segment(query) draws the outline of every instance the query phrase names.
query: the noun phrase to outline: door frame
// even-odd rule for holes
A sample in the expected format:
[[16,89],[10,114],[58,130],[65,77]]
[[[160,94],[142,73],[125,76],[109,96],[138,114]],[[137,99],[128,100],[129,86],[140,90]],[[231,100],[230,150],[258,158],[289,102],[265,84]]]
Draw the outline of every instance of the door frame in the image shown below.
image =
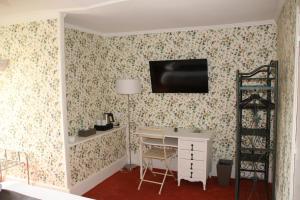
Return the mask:
[[291,151],[292,155],[291,164],[291,173],[292,180],[290,183],[291,192],[291,196],[290,199],[294,199],[295,200],[300,199],[300,193],[299,189],[300,183],[300,177],[299,179],[300,173],[300,98],[297,97],[300,95],[300,78],[299,80],[300,74],[300,69],[299,71],[300,63],[300,52],[299,48],[300,44],[300,13],[299,2],[297,2],[296,13],[296,29],[295,36],[296,34],[295,45],[295,56],[294,79],[294,89],[293,114],[292,147]]

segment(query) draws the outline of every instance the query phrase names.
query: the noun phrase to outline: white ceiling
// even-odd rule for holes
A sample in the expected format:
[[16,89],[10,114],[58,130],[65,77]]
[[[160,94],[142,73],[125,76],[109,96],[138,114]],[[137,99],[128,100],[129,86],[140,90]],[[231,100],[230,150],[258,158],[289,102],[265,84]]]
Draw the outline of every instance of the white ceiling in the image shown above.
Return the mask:
[[239,23],[258,21],[273,20],[278,16],[284,0],[0,0],[0,18],[29,13],[53,10],[67,12],[66,23],[106,34],[113,33],[131,32],[140,31],[152,31],[150,30],[206,26]]

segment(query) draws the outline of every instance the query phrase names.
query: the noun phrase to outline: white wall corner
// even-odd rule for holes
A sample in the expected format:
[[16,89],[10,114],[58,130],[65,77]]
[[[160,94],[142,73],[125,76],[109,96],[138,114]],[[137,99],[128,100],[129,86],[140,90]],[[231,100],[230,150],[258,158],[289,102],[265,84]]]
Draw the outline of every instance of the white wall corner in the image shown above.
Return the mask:
[[66,90],[65,69],[65,53],[64,26],[64,21],[65,15],[64,13],[60,13],[58,19],[58,25],[59,57],[59,62],[58,60],[59,65],[58,67],[60,83],[60,93],[61,121],[61,130],[63,145],[63,159],[65,175],[65,184],[66,188],[70,188],[70,173],[69,168],[70,170],[69,163],[69,150],[68,131],[67,110]]
[[275,13],[275,17],[274,17],[276,22],[277,22],[280,16],[282,10],[286,1],[287,0],[278,0],[277,7]]

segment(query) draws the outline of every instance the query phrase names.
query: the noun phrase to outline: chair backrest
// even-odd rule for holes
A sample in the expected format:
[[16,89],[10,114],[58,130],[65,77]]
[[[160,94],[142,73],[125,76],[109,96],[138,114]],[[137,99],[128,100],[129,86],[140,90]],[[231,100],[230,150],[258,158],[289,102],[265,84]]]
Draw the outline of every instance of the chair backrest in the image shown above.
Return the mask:
[[167,146],[165,144],[165,136],[163,135],[156,135],[152,134],[142,133],[143,134],[139,134],[140,138],[140,144],[144,146],[156,147],[162,148],[164,152],[164,156],[166,159],[166,148]]

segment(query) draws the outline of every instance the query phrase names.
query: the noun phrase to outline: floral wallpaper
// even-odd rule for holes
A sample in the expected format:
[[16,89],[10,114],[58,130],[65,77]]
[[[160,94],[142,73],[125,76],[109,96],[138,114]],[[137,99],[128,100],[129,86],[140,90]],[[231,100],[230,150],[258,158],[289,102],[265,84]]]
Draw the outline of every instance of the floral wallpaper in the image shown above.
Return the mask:
[[126,128],[122,128],[114,131],[114,132],[101,136],[99,136],[92,140],[72,146],[70,148],[70,160],[71,184],[72,186],[107,167],[114,162],[126,155]]
[[[66,66],[69,131],[71,135],[75,134],[83,118],[84,126],[91,126],[98,116],[99,112],[112,112],[117,115],[117,119],[123,124],[127,122],[127,96],[117,94],[115,90],[115,81],[120,78],[138,78],[144,87],[140,94],[130,95],[130,111],[132,122],[137,126],[173,126],[216,130],[213,146],[213,157],[215,161],[221,158],[233,159],[235,152],[236,104],[235,84],[236,70],[248,71],[277,59],[276,46],[277,42],[276,25],[264,25],[228,28],[199,31],[192,31],[136,35],[116,37],[102,37],[66,28]],[[149,65],[149,60],[186,59],[192,58],[208,58],[209,88],[209,94],[156,94],[151,92]],[[138,142],[134,135],[131,147],[136,150]],[[81,105],[90,105],[85,107]]]
[[[235,84],[236,70],[249,71],[263,64],[267,64],[273,59],[277,59],[276,50],[276,25],[262,25],[260,26],[253,26],[228,28],[200,31],[194,31],[139,35],[120,37],[105,38],[106,43],[105,62],[103,70],[107,74],[103,77],[105,83],[109,83],[105,89],[105,100],[107,108],[109,108],[115,113],[127,113],[127,97],[116,94],[114,84],[116,79],[125,77],[140,79],[143,86],[142,94],[131,95],[131,119],[136,125],[143,126],[173,126],[216,130],[213,146],[213,156],[215,161],[221,158],[233,158],[235,153],[235,137],[236,117],[235,102],[236,104]],[[189,59],[192,58],[207,58],[208,62],[209,84],[209,93],[205,94],[156,94],[151,92],[149,68],[148,61],[153,60],[182,59]]]
[[284,6],[277,23],[278,25],[278,49],[279,71],[279,94],[278,127],[278,140],[277,163],[277,168],[276,195],[277,199],[282,200],[291,199],[290,194],[293,188],[290,188],[290,184],[293,180],[291,176],[291,163],[292,139],[293,103],[294,81],[295,55],[296,29],[296,0],[287,0]]
[[[79,128],[93,125],[103,112],[117,113],[122,124],[126,123],[127,105],[127,97],[115,93],[115,81],[119,78],[139,78],[144,88],[141,94],[131,95],[131,119],[138,126],[166,126],[193,127],[216,130],[213,147],[214,160],[221,158],[233,158],[235,149],[235,70],[248,71],[277,58],[277,41],[280,66],[280,81],[279,138],[279,155],[278,166],[277,195],[278,199],[288,199],[290,190],[289,185],[290,159],[291,143],[292,103],[294,56],[295,20],[296,0],[287,0],[278,22],[278,40],[275,25],[265,25],[208,30],[136,35],[119,37],[103,37],[67,28],[65,32],[66,77],[69,135],[75,135]],[[59,89],[57,19],[34,22],[0,27],[0,57],[10,58],[10,67],[0,74],[0,146],[6,148],[19,149],[29,152],[30,160],[31,178],[33,182],[49,184],[61,187],[65,186],[65,177],[63,153],[63,141],[60,124],[61,111],[60,106]],[[153,94],[151,90],[148,61],[152,60],[185,59],[207,57],[209,66],[209,94]],[[71,186],[81,181],[125,155],[125,129],[112,134],[104,136],[92,141],[71,147],[70,156]],[[134,148],[137,141],[133,140]]]
[[105,51],[103,48],[104,39],[100,36],[83,32],[68,28],[65,28],[65,55],[66,77],[67,113],[69,131],[69,135],[76,135],[80,128],[92,127],[97,119],[99,119],[104,110],[104,106],[105,102],[103,100],[104,90],[105,86],[103,76],[105,76],[102,72],[104,56],[103,52]]
[[[29,155],[30,173],[31,181],[35,183],[41,183],[61,187],[65,187],[65,177],[63,151],[63,139],[61,127],[61,117],[59,88],[58,55],[58,24],[57,20],[45,20],[7,26],[0,26],[0,58],[10,59],[9,67],[4,71],[0,73],[0,147],[9,149],[26,151]],[[13,172],[14,176],[18,174],[26,178],[25,174],[17,170]]]
[[[73,29],[65,28],[65,54],[66,76],[67,114],[69,131],[69,135],[76,135],[79,129],[81,128],[94,126],[96,120],[101,118],[102,113],[110,111],[105,109],[106,103],[104,97],[106,84],[103,77],[105,76],[103,69],[105,52],[104,39],[100,36],[79,31]],[[71,176],[70,185],[73,186],[99,171],[126,155],[126,129],[124,128],[115,131],[107,135],[99,136],[95,139],[70,147],[69,155],[70,171]]]

